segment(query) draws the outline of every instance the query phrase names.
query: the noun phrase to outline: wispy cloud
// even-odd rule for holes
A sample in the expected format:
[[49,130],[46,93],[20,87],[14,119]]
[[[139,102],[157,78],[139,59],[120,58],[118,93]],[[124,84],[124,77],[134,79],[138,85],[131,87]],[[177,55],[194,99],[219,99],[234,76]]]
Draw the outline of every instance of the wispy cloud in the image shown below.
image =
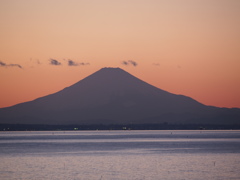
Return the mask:
[[122,64],[125,65],[132,65],[136,67],[138,65],[137,62],[136,62],[132,60],[127,60],[129,61],[122,61]]
[[78,66],[78,63],[77,63],[72,60],[68,60],[68,66]]
[[126,61],[122,61],[123,66],[124,65],[128,65],[128,62]]
[[153,63],[154,66],[160,66],[160,64],[158,63]]
[[51,59],[49,60],[51,65],[55,65],[56,66],[61,65],[61,61],[60,63],[59,61],[55,59]]
[[0,62],[0,66],[3,67],[17,67],[22,69],[22,66],[18,64],[7,64],[1,61]]
[[6,63],[5,63],[1,61],[0,62],[0,66],[7,66]]
[[84,65],[82,66],[89,65],[90,65],[90,63],[79,63],[79,65]]
[[30,59],[30,68],[32,68],[36,67],[36,64],[37,66],[42,64],[39,59],[31,58]]
[[77,66],[84,65],[82,66],[89,65],[91,65],[89,63],[85,63],[81,62],[83,63],[78,63],[74,61],[69,59],[68,62],[68,66]]
[[36,59],[30,58],[30,62],[38,64],[40,64],[42,63],[38,60],[40,59]]

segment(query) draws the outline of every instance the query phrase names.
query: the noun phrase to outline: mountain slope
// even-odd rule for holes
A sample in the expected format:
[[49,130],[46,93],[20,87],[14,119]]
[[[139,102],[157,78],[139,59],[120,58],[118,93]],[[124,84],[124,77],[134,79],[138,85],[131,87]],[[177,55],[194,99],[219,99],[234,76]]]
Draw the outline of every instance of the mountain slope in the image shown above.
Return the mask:
[[[73,85],[53,94],[28,102],[20,104],[7,108],[0,109],[0,123],[35,124],[120,124],[133,123],[137,124],[146,123],[161,123],[165,122],[172,123],[209,123],[218,124],[216,123],[226,124],[230,123],[233,124],[239,122],[237,118],[240,114],[239,109],[224,109],[206,106],[186,96],[172,94],[157,88],[144,82],[119,68],[103,68]],[[226,119],[222,119],[224,114]]]

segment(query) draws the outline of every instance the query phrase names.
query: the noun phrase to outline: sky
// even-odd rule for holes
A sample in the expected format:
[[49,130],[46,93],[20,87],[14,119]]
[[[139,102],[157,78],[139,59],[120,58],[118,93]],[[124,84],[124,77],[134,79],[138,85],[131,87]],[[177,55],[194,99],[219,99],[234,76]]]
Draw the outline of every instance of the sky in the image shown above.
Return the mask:
[[6,107],[28,101],[56,92],[75,83],[98,70],[104,67],[120,67],[135,76],[159,88],[175,94],[180,94],[188,96],[206,105],[222,107],[240,107],[240,0],[234,0],[40,0],[0,0],[0,107]]

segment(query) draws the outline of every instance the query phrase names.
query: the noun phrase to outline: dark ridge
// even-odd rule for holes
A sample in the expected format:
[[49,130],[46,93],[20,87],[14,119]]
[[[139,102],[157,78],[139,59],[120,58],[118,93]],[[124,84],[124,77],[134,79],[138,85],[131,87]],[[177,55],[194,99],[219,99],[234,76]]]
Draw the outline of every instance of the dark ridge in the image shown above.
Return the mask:
[[106,125],[102,124],[84,125],[49,125],[37,124],[39,125],[33,124],[0,124],[0,131],[65,131],[69,130],[70,131],[75,130],[73,131],[98,130],[240,130],[240,126],[239,124],[233,125],[226,125],[218,124],[220,125],[208,124],[172,124],[163,123],[159,124],[114,124]]

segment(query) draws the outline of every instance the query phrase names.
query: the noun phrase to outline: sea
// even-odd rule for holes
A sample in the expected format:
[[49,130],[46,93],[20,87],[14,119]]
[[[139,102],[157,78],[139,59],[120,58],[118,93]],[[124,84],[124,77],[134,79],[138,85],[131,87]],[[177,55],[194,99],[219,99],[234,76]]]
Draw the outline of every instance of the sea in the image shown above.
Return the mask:
[[152,131],[144,130],[128,130],[116,131],[113,130],[109,131],[11,131],[0,131],[0,180],[240,180],[240,131],[236,130],[156,130]]

